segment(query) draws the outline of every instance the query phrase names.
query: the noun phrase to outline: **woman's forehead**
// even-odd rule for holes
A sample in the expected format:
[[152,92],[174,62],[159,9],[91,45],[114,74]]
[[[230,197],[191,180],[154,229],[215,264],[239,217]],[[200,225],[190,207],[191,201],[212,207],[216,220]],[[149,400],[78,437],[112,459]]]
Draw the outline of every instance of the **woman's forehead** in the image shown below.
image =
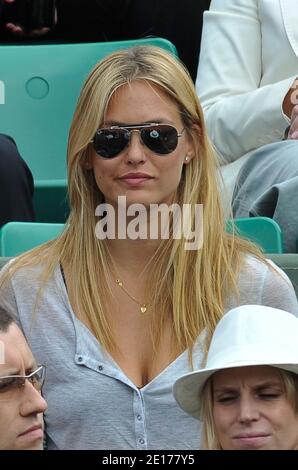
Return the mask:
[[268,382],[270,380],[278,381],[282,381],[282,377],[279,369],[278,368],[266,365],[260,365],[256,366],[239,367],[219,370],[213,376],[213,383],[214,387],[217,386],[239,384],[245,382],[253,384],[254,383]]
[[125,124],[129,119],[133,122],[152,122],[152,119],[169,122],[171,118],[175,120],[180,117],[179,109],[177,104],[166,92],[156,85],[143,80],[137,80],[131,83],[123,85],[116,90],[111,97],[107,106],[104,121],[110,120]]

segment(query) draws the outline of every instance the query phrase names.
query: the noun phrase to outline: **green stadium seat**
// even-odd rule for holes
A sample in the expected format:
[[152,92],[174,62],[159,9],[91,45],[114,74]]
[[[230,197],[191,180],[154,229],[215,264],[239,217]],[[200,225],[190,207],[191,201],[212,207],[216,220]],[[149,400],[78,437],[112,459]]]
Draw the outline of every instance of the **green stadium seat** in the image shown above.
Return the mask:
[[232,232],[234,226],[236,233],[242,237],[250,240],[260,246],[264,253],[283,253],[283,242],[281,229],[275,221],[266,217],[253,217],[249,218],[235,219],[233,221],[229,221],[227,225],[227,231]]
[[65,223],[69,213],[69,208],[67,194],[67,180],[60,180],[39,180],[35,183],[34,198],[34,205],[36,221],[50,223]]
[[[155,45],[163,48],[177,56],[177,51],[174,45],[164,38],[149,38],[145,39],[113,42],[69,44],[48,44],[18,45],[0,44],[0,83],[2,88],[0,106],[0,131],[10,135],[15,139],[21,154],[31,169],[38,190],[35,197],[35,206],[37,210],[37,220],[52,221],[55,215],[53,206],[58,202],[56,221],[60,221],[61,211],[65,205],[66,154],[69,127],[80,90],[87,76],[95,64],[109,53],[119,49],[131,47],[137,44],[144,45]],[[53,193],[61,193],[53,197]],[[51,183],[54,189],[51,193]],[[60,190],[64,185],[64,192]]]
[[58,224],[26,222],[9,222],[2,227],[0,231],[0,257],[14,257],[39,245],[57,237],[64,229],[64,224]]

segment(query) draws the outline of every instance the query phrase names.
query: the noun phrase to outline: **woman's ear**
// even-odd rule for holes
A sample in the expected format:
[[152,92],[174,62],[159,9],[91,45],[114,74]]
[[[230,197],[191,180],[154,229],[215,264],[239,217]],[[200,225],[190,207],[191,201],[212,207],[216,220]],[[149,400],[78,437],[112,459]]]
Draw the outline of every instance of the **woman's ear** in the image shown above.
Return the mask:
[[200,140],[201,130],[199,125],[195,124],[193,125],[192,125],[187,137],[187,151],[184,160],[184,164],[189,164],[191,160],[195,157],[196,153],[196,149],[198,146],[198,141]]
[[184,159],[184,164],[187,164],[192,160],[193,156],[191,154],[187,154]]
[[194,158],[195,154],[195,147],[193,142],[194,136],[190,135],[192,136],[188,136],[188,142],[186,152],[186,154],[184,158],[184,162],[183,162],[185,165],[190,163],[190,161]]

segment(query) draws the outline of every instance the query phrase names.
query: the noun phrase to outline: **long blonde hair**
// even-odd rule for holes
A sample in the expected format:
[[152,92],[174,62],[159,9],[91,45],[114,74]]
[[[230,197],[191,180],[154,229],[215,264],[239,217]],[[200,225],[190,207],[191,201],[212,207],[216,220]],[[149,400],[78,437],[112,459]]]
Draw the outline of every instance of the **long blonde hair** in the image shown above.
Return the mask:
[[47,280],[59,262],[68,266],[70,273],[76,273],[76,303],[84,314],[95,336],[109,352],[116,348],[112,327],[105,313],[110,296],[108,264],[109,254],[105,243],[95,238],[95,207],[104,200],[96,184],[93,173],[86,164],[90,156],[92,139],[96,131],[104,122],[106,110],[113,93],[121,86],[136,80],[145,80],[161,89],[177,104],[184,125],[193,143],[196,155],[185,168],[176,195],[176,201],[180,204],[203,204],[204,211],[203,248],[197,251],[185,251],[184,240],[167,240],[161,243],[152,262],[149,283],[152,302],[155,308],[152,314],[151,330],[152,344],[156,350],[163,335],[170,310],[172,314],[172,342],[174,355],[187,349],[191,351],[198,336],[205,328],[209,338],[223,313],[227,296],[238,293],[237,284],[238,274],[246,253],[261,257],[257,249],[251,244],[226,233],[218,186],[216,158],[207,136],[202,111],[191,78],[183,65],[169,53],[160,48],[149,46],[137,46],[130,49],[120,50],[108,56],[94,67],[83,86],[74,115],[69,136],[67,160],[68,166],[68,188],[71,211],[64,232],[56,239],[17,258],[10,269],[10,276],[21,267],[37,264],[42,261],[45,267],[42,282]]

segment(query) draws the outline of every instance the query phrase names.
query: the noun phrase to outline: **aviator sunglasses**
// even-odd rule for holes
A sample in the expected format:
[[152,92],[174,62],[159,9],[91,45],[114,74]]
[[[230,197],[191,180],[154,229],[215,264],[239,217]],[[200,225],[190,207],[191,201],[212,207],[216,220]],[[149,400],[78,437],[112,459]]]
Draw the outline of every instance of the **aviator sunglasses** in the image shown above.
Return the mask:
[[43,365],[39,365],[36,370],[27,375],[16,375],[4,376],[0,377],[0,401],[5,398],[5,399],[13,397],[14,393],[18,390],[23,388],[25,385],[25,381],[28,380],[35,389],[40,392],[42,388],[45,378],[46,367]]
[[112,127],[98,129],[92,141],[95,152],[100,156],[106,159],[111,159],[117,156],[128,146],[131,138],[131,133],[135,131],[139,132],[142,143],[151,151],[159,155],[166,155],[174,151],[178,144],[178,138],[182,136],[185,129],[184,127],[180,134],[174,126],[167,124],[150,123],[152,124],[123,126],[110,126]]

